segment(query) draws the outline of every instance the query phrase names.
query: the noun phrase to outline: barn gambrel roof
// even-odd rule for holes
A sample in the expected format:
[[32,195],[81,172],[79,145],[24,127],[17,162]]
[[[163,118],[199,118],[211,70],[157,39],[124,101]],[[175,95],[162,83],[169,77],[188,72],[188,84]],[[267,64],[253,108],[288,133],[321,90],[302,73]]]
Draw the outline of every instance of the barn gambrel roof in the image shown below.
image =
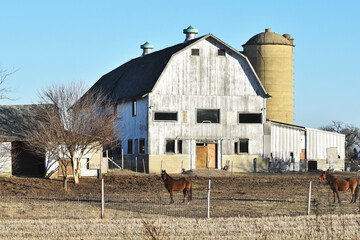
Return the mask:
[[208,34],[173,46],[130,60],[117,68],[102,76],[88,91],[102,91],[108,94],[111,102],[117,102],[139,98],[151,92],[165,68],[171,59],[172,56],[190,47],[200,41],[208,38],[212,38],[224,45],[232,51],[245,59],[256,78],[262,92],[261,94],[266,97],[270,97],[267,93],[246,56],[225,43],[211,34]]

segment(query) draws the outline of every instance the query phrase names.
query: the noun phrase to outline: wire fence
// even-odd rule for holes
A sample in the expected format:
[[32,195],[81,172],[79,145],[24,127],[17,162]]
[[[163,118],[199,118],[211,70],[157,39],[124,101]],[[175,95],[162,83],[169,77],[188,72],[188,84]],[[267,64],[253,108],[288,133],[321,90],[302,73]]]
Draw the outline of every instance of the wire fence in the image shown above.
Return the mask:
[[[193,191],[192,201],[188,204],[187,202],[183,203],[183,195],[180,193],[174,194],[174,199],[175,203],[170,204],[170,195],[166,192],[153,193],[149,192],[137,193],[131,192],[120,194],[104,193],[104,209],[102,209],[102,203],[101,192],[85,194],[61,194],[21,196],[4,196],[0,197],[0,219],[77,219],[100,218],[103,210],[104,217],[112,219],[123,218],[139,217],[139,215],[159,215],[177,217],[193,218],[220,217],[232,217],[243,216],[256,217],[282,215],[286,216],[306,215],[308,212],[308,193],[304,193],[288,199],[278,199],[273,196],[260,195],[228,196],[225,194],[210,193],[210,199],[208,189],[196,189],[195,194]],[[349,214],[360,213],[360,203],[350,203],[350,192],[340,192],[341,204],[337,202],[333,204],[333,194],[330,188],[326,188],[322,187],[313,187],[310,202],[310,214]]]

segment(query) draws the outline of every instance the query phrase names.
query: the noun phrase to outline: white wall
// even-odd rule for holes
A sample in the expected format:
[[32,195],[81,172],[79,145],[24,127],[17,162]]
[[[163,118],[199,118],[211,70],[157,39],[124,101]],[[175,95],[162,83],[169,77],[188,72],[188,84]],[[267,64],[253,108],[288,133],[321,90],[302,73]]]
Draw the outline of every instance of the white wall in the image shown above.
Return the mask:
[[307,148],[307,159],[327,159],[327,148],[336,147],[341,160],[342,159],[345,159],[345,135],[331,132],[314,129],[306,128],[306,132],[307,140],[306,144]]
[[[119,134],[121,136],[122,146],[124,150],[124,154],[127,154],[128,140],[130,139],[135,140],[133,139],[138,139],[138,143],[140,138],[145,139],[145,149],[147,149],[148,141],[148,113],[149,109],[148,104],[148,96],[141,99],[137,99],[137,111],[136,116],[132,116],[132,101],[128,101],[121,105],[118,110],[119,112],[119,116],[120,120],[118,128]],[[133,153],[135,145],[133,140]]]
[[[94,158],[98,159],[100,158],[96,155],[92,154],[92,152],[89,152],[82,157],[80,167],[81,165],[81,175],[82,177],[87,176],[97,176],[98,174],[98,168],[92,168],[88,169],[87,167],[87,163],[88,161],[92,161]],[[59,168],[59,162],[54,159],[50,158],[48,153],[46,154],[45,165],[45,176],[50,177],[55,176],[56,178]],[[107,159],[103,158],[102,159],[102,173],[108,172],[107,171],[108,167],[108,163]],[[78,154],[76,154],[76,157],[78,157]],[[90,164],[93,165],[97,165],[95,164]],[[100,166],[100,162],[99,165],[97,166]]]
[[0,176],[11,176],[12,174],[12,170],[11,151],[11,142],[0,142]]
[[[211,39],[201,41],[190,47],[174,55],[160,78],[152,93],[149,94],[149,105],[151,109],[149,113],[149,130],[150,154],[165,154],[165,139],[172,138],[184,139],[184,154],[191,154],[195,156],[196,152],[188,150],[193,148],[196,140],[209,140],[215,142],[222,140],[222,154],[234,154],[234,139],[249,138],[249,150],[251,154],[263,155],[263,124],[238,124],[238,112],[261,113],[265,102],[262,96],[257,95],[261,90],[255,75],[251,70],[246,60],[219,43]],[[220,109],[220,124],[213,123],[203,124],[196,123],[196,112],[197,108],[210,109]],[[157,111],[177,111],[179,120],[175,122],[153,122],[153,113]],[[191,48],[200,48],[200,56],[191,56]],[[217,55],[219,47],[227,49],[226,57]]]

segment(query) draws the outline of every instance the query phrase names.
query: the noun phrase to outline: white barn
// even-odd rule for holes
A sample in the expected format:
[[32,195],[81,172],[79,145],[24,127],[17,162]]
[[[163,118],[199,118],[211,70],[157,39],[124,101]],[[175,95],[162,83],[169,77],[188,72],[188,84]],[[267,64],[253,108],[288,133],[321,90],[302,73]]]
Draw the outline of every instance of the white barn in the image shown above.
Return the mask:
[[[103,76],[91,87],[90,91],[102,90],[109,94],[109,99],[114,105],[114,114],[119,115],[122,147],[126,162],[132,162],[132,168],[136,167],[140,171],[146,168],[146,172],[159,173],[163,168],[170,172],[177,172],[198,168],[209,168],[222,169],[230,164],[235,172],[267,171],[269,159],[273,153],[274,157],[284,159],[294,158],[298,165],[294,170],[300,170],[300,156],[306,140],[303,128],[290,125],[289,135],[277,133],[283,128],[266,120],[266,102],[269,97],[247,57],[243,54],[211,34],[195,38],[197,30],[190,27],[184,30],[186,38],[185,42],[151,53],[153,46],[147,42],[140,47],[144,50],[143,55],[129,61]],[[289,137],[294,139],[291,145],[286,145]]]

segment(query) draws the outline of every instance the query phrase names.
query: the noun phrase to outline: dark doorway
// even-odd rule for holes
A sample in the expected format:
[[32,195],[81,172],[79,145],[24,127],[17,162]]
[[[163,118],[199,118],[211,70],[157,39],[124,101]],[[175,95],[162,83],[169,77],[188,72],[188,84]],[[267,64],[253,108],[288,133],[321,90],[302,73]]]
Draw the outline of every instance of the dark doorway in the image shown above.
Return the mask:
[[317,161],[308,161],[308,171],[317,171]]
[[25,142],[16,141],[12,143],[12,150],[11,148],[12,154],[12,175],[17,176],[23,176],[44,177],[45,175],[45,150],[43,156],[38,156],[26,149]]

